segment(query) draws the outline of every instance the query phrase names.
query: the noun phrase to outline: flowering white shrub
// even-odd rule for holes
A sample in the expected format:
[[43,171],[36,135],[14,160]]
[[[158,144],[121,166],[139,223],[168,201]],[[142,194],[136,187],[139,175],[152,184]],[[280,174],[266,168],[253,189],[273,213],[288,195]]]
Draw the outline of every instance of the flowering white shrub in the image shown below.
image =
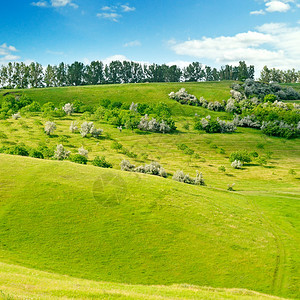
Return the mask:
[[103,130],[104,129],[98,129],[93,125],[91,129],[90,128],[90,133],[93,137],[98,138],[101,134],[102,136]]
[[225,109],[225,111],[231,113],[236,112],[238,108],[237,108],[236,104],[236,100],[231,98],[229,99],[228,99]]
[[97,138],[103,133],[103,131],[102,129],[98,129],[94,126],[93,122],[85,122],[83,123],[82,123],[80,131],[82,137],[86,137],[89,133],[90,134],[94,137]]
[[160,132],[164,133],[172,131],[171,130],[170,126],[163,120],[160,122],[159,122],[154,118],[152,118],[149,122],[149,118],[148,115],[144,115],[146,116],[142,117],[140,122],[138,126],[139,129],[141,130],[155,132]]
[[217,122],[219,123],[221,129],[221,133],[223,133],[234,132],[236,129],[236,127],[234,123],[232,122],[226,122],[223,120],[219,120],[221,119],[217,118]]
[[49,121],[48,120],[45,124],[44,130],[47,135],[51,135],[55,130],[56,128],[56,124],[53,122]]
[[139,104],[135,104],[133,101],[132,104],[130,106],[129,110],[131,111],[135,111],[136,113],[138,105]]
[[190,174],[185,174],[182,170],[178,170],[173,176],[173,180],[180,182],[187,183],[187,184],[200,185],[205,185],[205,184],[202,173],[199,173],[197,170],[196,178],[192,178],[188,175]]
[[200,106],[205,107],[203,108],[207,108],[208,104],[208,102],[204,97],[200,97],[199,102]]
[[238,160],[234,160],[231,165],[234,169],[241,169],[243,165],[242,162]]
[[88,158],[88,150],[87,150],[82,147],[81,146],[78,150],[78,153],[83,156],[87,158]]
[[181,88],[178,92],[174,93],[175,92],[171,92],[169,95],[169,98],[173,99],[181,103],[182,104],[198,105],[198,101],[196,97],[196,96],[186,93],[188,92],[184,89],[186,88]]
[[74,133],[78,130],[77,123],[76,121],[72,121],[70,126],[69,129],[72,133]]
[[66,104],[62,107],[62,109],[67,115],[71,115],[74,111],[73,104],[68,103]]
[[93,122],[83,122],[81,126],[80,132],[82,137],[86,137],[90,132],[93,126]]
[[203,185],[204,187],[205,183],[204,180],[203,175],[200,171],[200,174],[199,171],[196,171],[196,176],[194,180],[194,184],[197,185]]
[[242,94],[243,93],[239,93],[241,92],[235,90],[231,90],[230,93],[232,97],[233,98],[238,101],[242,100],[244,98]]
[[257,118],[253,115],[248,115],[242,118],[240,116],[236,115],[233,121],[233,122],[236,126],[245,127],[256,128],[260,128],[261,126],[260,122],[255,119]]
[[62,144],[58,144],[56,149],[54,153],[54,158],[58,160],[63,160],[67,158],[70,154],[72,152],[65,150],[65,149]]
[[152,162],[149,164],[147,164],[136,167],[127,160],[123,160],[121,163],[121,170],[126,171],[136,172],[141,173],[154,175],[163,177],[167,177],[167,174],[165,170],[160,164],[156,162]]
[[133,171],[135,169],[135,165],[131,164],[128,160],[122,160],[121,165],[120,163],[121,169],[121,170],[126,171]]
[[19,112],[17,113],[12,115],[12,118],[15,120],[17,120],[21,118],[21,114]]

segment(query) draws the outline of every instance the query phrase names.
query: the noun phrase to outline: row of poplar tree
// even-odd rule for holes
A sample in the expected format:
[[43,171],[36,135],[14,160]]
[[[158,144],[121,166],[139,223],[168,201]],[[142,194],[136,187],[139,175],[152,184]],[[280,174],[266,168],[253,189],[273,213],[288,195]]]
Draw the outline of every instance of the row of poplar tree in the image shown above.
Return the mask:
[[198,62],[194,62],[182,69],[175,65],[169,66],[165,64],[160,65],[156,64],[142,64],[130,61],[113,61],[109,64],[105,64],[100,61],[94,61],[86,65],[80,62],[75,62],[71,64],[60,63],[59,65],[48,65],[45,69],[41,64],[33,62],[28,65],[19,62],[9,63],[0,67],[0,86],[3,88],[25,88],[32,87],[36,88],[43,87],[72,86],[106,84],[131,83],[154,82],[191,82],[206,81],[237,80],[243,81],[249,78],[254,79],[254,65],[247,66],[244,61],[239,62],[238,66],[227,65],[218,69],[205,66]]

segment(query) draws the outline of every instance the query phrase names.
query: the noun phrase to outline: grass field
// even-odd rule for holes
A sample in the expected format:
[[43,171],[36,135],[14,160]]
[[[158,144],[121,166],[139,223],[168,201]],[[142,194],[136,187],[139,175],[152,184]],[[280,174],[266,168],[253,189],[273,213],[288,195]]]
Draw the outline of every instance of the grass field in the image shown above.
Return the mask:
[[1,299],[9,300],[22,298],[31,299],[99,299],[164,299],[168,300],[173,299],[240,299],[244,300],[257,299],[263,300],[282,299],[282,298],[267,295],[243,289],[217,289],[186,284],[166,286],[129,285],[116,283],[98,282],[80,279],[68,276],[44,272],[8,264],[0,263],[0,295]]
[[[221,83],[155,84],[40,89],[24,91],[33,99],[42,103],[49,101],[57,103],[78,99],[84,102],[95,104],[101,99],[130,102],[167,102],[172,108],[178,131],[173,134],[144,133],[125,129],[122,133],[104,122],[96,122],[97,126],[104,129],[104,136],[100,139],[88,138],[84,139],[78,134],[71,134],[68,127],[73,119],[83,122],[78,115],[55,120],[58,129],[51,138],[43,132],[44,119],[38,114],[29,118],[0,121],[0,146],[24,143],[35,148],[42,142],[52,147],[60,143],[75,154],[80,146],[89,150],[89,159],[102,154],[114,165],[111,170],[71,163],[20,157],[0,154],[0,260],[2,264],[0,275],[0,289],[5,295],[38,297],[42,293],[50,299],[62,294],[66,297],[112,299],[116,297],[130,299],[148,299],[159,296],[172,299],[179,297],[187,299],[206,298],[241,298],[244,292],[249,299],[256,296],[244,291],[220,290],[174,285],[183,284],[228,289],[247,289],[284,297],[299,297],[300,243],[299,189],[300,155],[300,141],[263,136],[259,130],[240,128],[233,134],[200,134],[192,129],[192,118],[195,113],[205,116],[212,113],[206,109],[180,105],[166,95],[183,87],[198,97],[203,96],[210,100],[221,100],[229,96],[230,82]],[[137,165],[157,161],[165,168],[169,175],[166,179],[148,175],[119,171],[121,159],[128,159]],[[266,166],[262,166],[254,162],[236,171],[230,166],[229,153],[239,149],[253,150],[268,157]],[[203,172],[206,187],[192,186],[176,182],[171,179],[173,173],[179,169],[195,177],[196,170]],[[39,287],[32,291],[24,290],[21,284],[14,285],[6,278],[21,273],[28,282]],[[129,158],[110,147],[115,140],[138,155],[136,159]],[[196,153],[190,156],[177,148],[177,144],[185,144]],[[43,286],[53,281],[59,282],[58,290]],[[227,185],[235,182],[235,192],[227,192]],[[147,285],[172,285],[168,287],[151,287]],[[187,131],[183,125],[188,121],[191,125]],[[227,113],[214,113],[228,119]],[[31,269],[57,273],[52,275]],[[225,173],[219,170],[220,165],[226,167]],[[12,265],[19,265],[32,269],[19,268]],[[108,296],[103,295],[103,289],[107,290]]]

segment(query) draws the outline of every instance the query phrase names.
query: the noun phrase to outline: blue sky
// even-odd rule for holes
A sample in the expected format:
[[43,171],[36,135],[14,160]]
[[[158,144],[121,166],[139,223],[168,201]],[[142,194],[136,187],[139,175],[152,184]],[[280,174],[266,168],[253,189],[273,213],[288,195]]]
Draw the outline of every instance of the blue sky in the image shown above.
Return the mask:
[[44,65],[49,64],[56,64],[62,61],[70,63],[76,60],[87,63],[93,60],[103,60],[107,62],[113,59],[125,59],[153,63],[176,63],[181,66],[193,61],[197,61],[217,67],[226,64],[235,64],[241,59],[260,68],[264,65],[285,69],[294,67],[300,70],[300,0],[233,0],[225,1],[209,0],[166,0],[162,1],[154,0],[105,1],[99,0],[3,0],[1,4],[0,33],[0,65],[12,61],[37,61]]

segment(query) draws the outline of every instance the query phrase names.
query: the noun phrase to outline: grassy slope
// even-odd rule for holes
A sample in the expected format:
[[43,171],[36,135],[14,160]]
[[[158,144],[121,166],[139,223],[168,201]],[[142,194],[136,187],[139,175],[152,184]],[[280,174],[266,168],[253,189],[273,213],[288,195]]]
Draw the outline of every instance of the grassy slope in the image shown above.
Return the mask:
[[[119,101],[129,103],[133,102],[144,103],[155,102],[159,100],[171,104],[174,102],[168,98],[168,94],[172,91],[176,91],[183,87],[185,87],[190,93],[194,94],[198,97],[203,96],[209,100],[217,100],[228,99],[230,96],[230,81],[226,81],[222,82],[196,83],[156,83],[111,85],[88,86],[53,88],[34,89],[20,90],[31,98],[41,103],[45,103],[51,101],[58,105],[61,102],[71,102],[77,99],[81,100],[88,104],[92,104],[97,105],[101,99],[109,99],[112,101]],[[19,93],[17,90],[0,90],[0,102],[1,102],[3,95],[9,92]]]
[[[90,166],[77,165],[67,162],[43,161],[35,159],[1,155],[0,165],[1,169],[1,205],[0,218],[1,261],[12,262],[35,268],[89,279],[138,284],[162,284],[185,283],[217,287],[236,288],[244,288],[282,295],[296,294],[297,284],[295,274],[291,274],[290,257],[286,255],[284,274],[278,274],[278,245],[274,236],[275,232],[259,207],[254,207],[251,198],[242,195],[214,190],[206,187],[195,187],[156,177],[122,172],[115,170],[105,170]],[[290,236],[283,234],[281,236],[293,242]],[[282,283],[277,282],[278,276],[284,279]],[[284,217],[281,222],[287,223]]]
[[44,272],[8,264],[0,263],[0,297],[6,300],[21,298],[32,299],[115,299],[184,299],[240,299],[244,300],[251,299],[283,299],[243,289],[217,289],[205,287],[200,287],[186,284],[166,286],[154,286],[132,285],[113,283],[90,281],[67,276]]
[[[0,145],[24,142],[28,145],[36,146],[42,141],[52,145],[59,143],[62,135],[70,136],[64,146],[75,153],[82,144],[90,151],[90,158],[104,154],[118,169],[120,161],[126,157],[110,148],[113,139],[118,140],[127,148],[138,154],[138,159],[132,160],[137,164],[154,160],[159,161],[171,174],[179,168],[194,175],[196,170],[202,170],[208,187],[202,188],[183,185],[170,180],[115,171],[105,171],[89,166],[80,166],[69,163],[42,161],[0,155],[0,237],[3,260],[41,269],[92,279],[133,283],[154,284],[188,283],[218,287],[241,287],[286,296],[299,296],[299,256],[297,248],[299,241],[299,176],[288,175],[288,170],[292,168],[299,172],[300,142],[266,137],[252,129],[239,129],[237,133],[230,135],[215,134],[208,135],[182,129],[186,120],[192,124],[191,117],[197,112],[200,116],[213,113],[201,108],[182,106],[168,99],[166,94],[183,86],[198,96],[204,95],[208,100],[227,98],[229,83],[176,84],[154,84],[27,90],[35,100],[62,102],[76,98],[96,104],[99,99],[109,98],[115,101],[139,102],[162,101],[169,103],[175,113],[179,132],[172,135],[149,134],[143,135],[126,130],[121,134],[112,126],[102,123],[97,124],[111,137],[102,140],[83,139],[78,135],[71,135],[68,130],[70,119],[78,119],[78,116],[56,121],[58,128],[55,137],[49,138],[42,133],[42,126],[36,120],[44,121],[38,116],[28,119],[0,121],[0,130],[9,137],[0,139]],[[256,165],[248,166],[243,170],[232,170],[228,161],[228,154],[237,149],[257,150],[262,155],[269,151],[273,152],[266,168]],[[105,194],[126,195],[125,200],[115,207],[104,208],[98,204],[103,196],[101,184],[97,183],[99,177],[107,181],[113,180],[111,187]],[[179,143],[185,143],[200,155],[200,159],[186,155],[175,146]],[[236,182],[237,193],[229,193],[225,191],[227,184]],[[115,190],[115,175],[121,176],[122,188]],[[225,174],[217,170],[223,164],[227,170]],[[217,153],[220,147],[225,148],[225,154]],[[258,149],[257,144],[263,144],[265,149]]]

